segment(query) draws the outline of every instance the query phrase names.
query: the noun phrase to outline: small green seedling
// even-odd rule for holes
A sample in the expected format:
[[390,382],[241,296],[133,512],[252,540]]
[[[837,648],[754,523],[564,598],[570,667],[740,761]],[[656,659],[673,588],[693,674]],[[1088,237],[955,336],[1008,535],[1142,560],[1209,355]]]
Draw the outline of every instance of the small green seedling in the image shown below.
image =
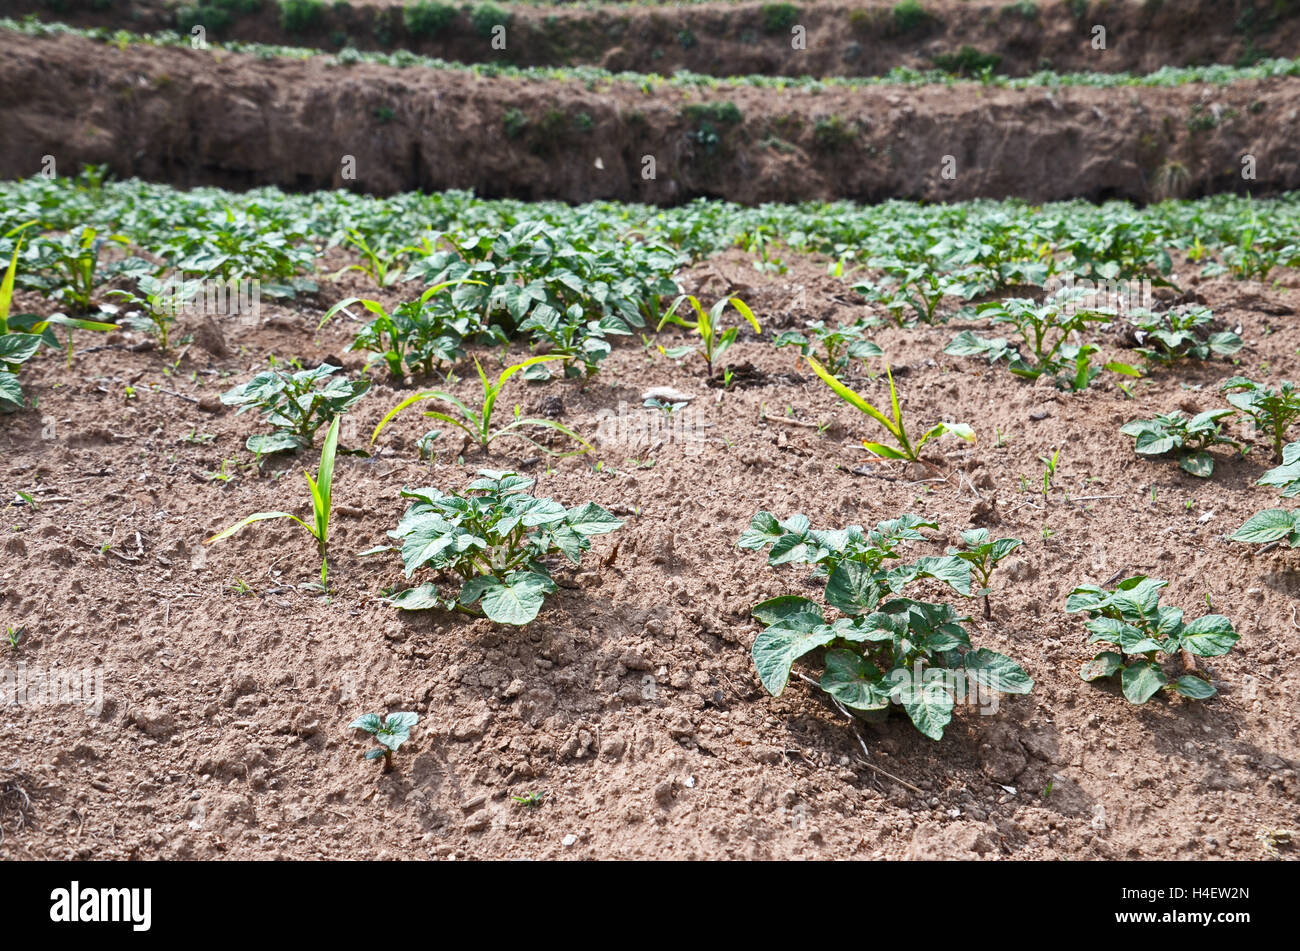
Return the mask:
[[1282,465],[1268,471],[1257,481],[1257,485],[1277,487],[1284,498],[1300,496],[1300,440],[1286,445],[1282,453]]
[[890,389],[892,420],[860,395],[842,383],[814,358],[810,356],[805,358],[817,375],[840,397],[881,424],[898,443],[898,448],[864,440],[863,445],[871,452],[883,458],[915,461],[919,460],[919,453],[926,443],[949,433],[973,443],[976,437],[970,426],[963,423],[941,422],[931,428],[913,445],[907,434],[890,368],[886,364],[886,372]]
[[321,588],[328,593],[327,573],[328,569],[328,530],[332,505],[332,484],[340,421],[337,417],[331,424],[325,440],[321,455],[317,478],[313,478],[309,471],[303,470],[310,489],[313,512],[313,523],[309,524],[297,516],[287,512],[276,511],[260,512],[247,517],[206,540],[204,544],[210,544],[230,537],[249,524],[270,519],[287,518],[302,526],[316,539],[321,560]]
[[1050,457],[1039,456],[1039,461],[1044,464],[1044,471],[1042,477],[1042,493],[1046,496],[1053,485],[1059,461],[1060,450],[1056,449]]
[[[1258,544],[1270,544],[1285,539],[1292,548],[1300,547],[1300,508],[1289,511],[1281,508],[1272,508],[1258,513],[1246,521],[1233,535],[1229,536],[1229,540]],[[1283,465],[1267,472],[1256,484],[1279,488],[1284,499],[1300,496],[1300,442],[1292,442],[1285,447],[1282,454]]]
[[361,257],[361,263],[345,266],[330,276],[336,281],[346,272],[355,270],[364,274],[380,289],[386,288],[401,276],[399,261],[403,256],[421,251],[419,246],[411,245],[399,247],[390,251],[371,245],[365,236],[357,228],[350,228],[344,233],[343,244],[352,246]]
[[169,348],[171,330],[176,320],[185,310],[188,304],[201,290],[201,282],[197,280],[166,280],[146,275],[139,278],[136,292],[121,290],[110,290],[106,296],[121,297],[128,306],[135,306],[137,310],[127,314],[123,321],[133,330],[150,334],[157,339],[159,349],[166,352]]
[[1253,420],[1256,433],[1264,433],[1270,441],[1276,458],[1281,459],[1286,431],[1300,416],[1300,391],[1291,381],[1282,381],[1276,390],[1237,375],[1224,382],[1219,389],[1227,394],[1229,403],[1241,410]]
[[983,615],[986,620],[991,618],[990,596],[991,590],[990,583],[992,574],[999,563],[1024,543],[1020,539],[1002,538],[991,542],[987,529],[977,528],[961,532],[962,547],[948,547],[947,553],[968,563],[971,568],[972,581],[979,587],[971,595],[983,599]]
[[23,635],[24,631],[23,627],[19,627],[7,626],[6,638],[8,649],[15,652],[18,650],[19,643]]
[[236,416],[254,408],[260,412],[262,420],[275,428],[275,433],[248,436],[245,448],[259,456],[284,451],[293,452],[312,447],[318,429],[346,413],[370,389],[371,381],[366,379],[353,381],[336,374],[340,368],[329,363],[290,374],[275,367],[256,375],[246,383],[233,387],[221,395],[221,403],[238,407]]
[[644,407],[657,410],[666,416],[670,416],[688,405],[686,401],[676,402],[671,402],[663,401],[657,398],[652,397],[646,399],[643,403]]
[[1209,360],[1213,355],[1232,356],[1244,346],[1241,337],[1233,332],[1210,332],[1209,328],[1213,322],[1212,312],[1206,306],[1177,308],[1163,314],[1154,314],[1145,309],[1129,312],[1129,319],[1134,325],[1141,345],[1136,349],[1150,363],[1171,364],[1182,359]]
[[1120,433],[1135,438],[1135,450],[1139,455],[1154,456],[1178,454],[1180,468],[1193,475],[1204,478],[1211,477],[1214,467],[1214,458],[1207,450],[1213,446],[1223,444],[1236,446],[1235,441],[1222,434],[1220,422],[1235,415],[1233,408],[1221,408],[1200,413],[1189,419],[1176,410],[1168,414],[1159,414],[1152,419],[1131,421],[1120,428]]
[[515,803],[526,808],[536,808],[541,806],[547,794],[546,792],[526,792],[519,796],[512,795],[511,798]]
[[826,325],[824,321],[815,321],[808,324],[803,331],[786,331],[780,334],[773,343],[777,349],[789,346],[797,346],[801,355],[807,356],[815,345],[821,348],[825,365],[831,373],[838,374],[847,370],[855,359],[862,360],[883,355],[881,347],[864,338],[864,321],[849,325]]
[[350,729],[360,729],[370,735],[380,744],[380,748],[368,751],[363,755],[366,760],[384,759],[384,771],[392,770],[392,756],[410,737],[410,729],[419,722],[418,712],[395,712],[381,718],[379,714],[366,714],[353,721],[350,725]]
[[[720,324],[720,316],[729,303],[752,326],[756,333],[761,333],[760,325],[747,304],[737,297],[721,298],[707,312],[694,295],[683,295],[677,298],[661,320],[657,329],[661,331],[665,324],[672,323],[694,332],[699,336],[701,344],[700,354],[706,362],[706,377],[713,378],[715,364],[736,340],[740,330],[739,326],[723,329]],[[693,346],[660,349],[670,358],[676,359],[698,352]],[[676,310],[683,300],[689,301],[696,313],[696,320],[691,321],[677,315]]]
[[424,415],[454,426],[468,435],[481,450],[486,450],[494,440],[508,436],[522,439],[544,452],[554,455],[558,454],[520,432],[523,428],[546,428],[554,430],[572,439],[584,447],[583,451],[591,450],[591,446],[574,431],[553,420],[534,418],[520,418],[517,411],[513,421],[500,428],[492,428],[492,413],[501,390],[512,375],[533,365],[547,361],[563,359],[560,354],[549,354],[533,357],[505,368],[493,382],[489,380],[476,357],[474,362],[482,384],[483,398],[479,409],[472,408],[452,395],[442,391],[427,391],[418,393],[404,400],[386,414],[372,433],[372,443],[392,419],[405,408],[424,400],[437,399],[450,404],[460,417],[437,411],[426,411]]
[[[1080,677],[1087,682],[1119,675],[1124,696],[1133,704],[1143,704],[1161,690],[1174,691],[1189,699],[1205,699],[1216,694],[1216,689],[1185,655],[1208,657],[1226,655],[1239,638],[1228,618],[1212,613],[1185,623],[1182,608],[1159,606],[1160,591],[1168,582],[1139,575],[1124,579],[1111,591],[1092,585],[1076,587],[1067,599],[1066,612],[1087,612],[1090,618],[1084,625],[1091,635],[1088,642],[1116,645],[1119,649],[1102,651],[1082,667]],[[1160,662],[1159,655],[1174,656],[1181,654],[1186,672],[1171,683]]]
[[346,298],[332,306],[318,324],[318,330],[339,312],[357,303],[376,316],[360,329],[348,349],[353,352],[370,352],[372,362],[383,362],[393,379],[401,379],[411,370],[429,375],[446,363],[451,363],[464,356],[463,341],[483,329],[475,319],[452,308],[443,307],[431,300],[440,290],[461,284],[484,285],[481,281],[460,279],[438,283],[427,288],[419,298],[398,304],[390,312],[382,302],[370,299]]

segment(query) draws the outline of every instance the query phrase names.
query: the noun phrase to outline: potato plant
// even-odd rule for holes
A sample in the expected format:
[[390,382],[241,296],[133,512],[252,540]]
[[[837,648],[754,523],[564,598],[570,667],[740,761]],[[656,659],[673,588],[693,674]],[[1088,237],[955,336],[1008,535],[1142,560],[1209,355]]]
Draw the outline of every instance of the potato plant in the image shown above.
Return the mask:
[[813,577],[829,577],[844,563],[855,565],[848,575],[840,575],[840,580],[857,586],[870,585],[879,599],[883,592],[896,593],[907,584],[920,578],[931,578],[945,583],[964,596],[971,596],[971,563],[953,555],[923,557],[912,563],[901,563],[891,568],[888,564],[903,559],[898,550],[902,543],[925,540],[920,528],[937,528],[938,524],[910,514],[879,522],[874,529],[865,530],[858,526],[832,530],[815,530],[806,516],[798,513],[780,521],[772,512],[759,511],[736,543],[742,549],[760,551],[769,547],[768,565],[774,567],[786,564],[806,564],[814,567]]
[[[479,478],[468,485],[463,494],[445,493],[436,488],[404,489],[401,496],[413,500],[396,529],[388,534],[398,541],[407,579],[423,569],[460,586],[454,595],[444,594],[434,580],[395,594],[391,604],[404,610],[443,609],[469,611],[480,601],[482,613],[497,624],[524,625],[535,619],[547,595],[557,590],[546,559],[559,554],[576,566],[591,545],[591,538],[617,530],[624,524],[601,506],[590,502],[571,507],[529,493],[535,481],[508,471],[479,470]],[[382,546],[367,553],[389,550]]]
[[819,350],[818,355],[832,374],[839,374],[848,370],[853,360],[864,360],[884,354],[879,346],[864,337],[867,320],[860,320],[852,324],[828,325],[821,320],[808,323],[802,331],[784,331],[775,339],[774,344],[777,350],[791,345],[797,347],[801,355],[808,356],[815,347]]
[[1242,349],[1243,341],[1238,334],[1226,331],[1212,332],[1213,317],[1209,308],[1199,306],[1172,310],[1162,314],[1141,310],[1130,312],[1129,319],[1137,331],[1140,346],[1136,349],[1148,362],[1168,365],[1184,359],[1207,360],[1215,355],[1230,356]]
[[110,290],[106,296],[121,298],[126,306],[137,308],[119,321],[134,330],[149,334],[157,340],[159,349],[166,352],[169,348],[171,330],[175,322],[191,300],[201,292],[201,282],[197,280],[166,280],[145,274],[139,278],[136,291]]
[[42,291],[47,297],[61,302],[78,314],[92,310],[96,293],[103,284],[117,276],[138,277],[152,270],[152,265],[138,258],[127,258],[105,266],[99,259],[105,244],[125,246],[130,242],[121,234],[101,235],[95,228],[83,227],[74,232],[37,238],[30,245],[26,256],[24,285]]
[[1013,660],[990,650],[973,650],[961,617],[951,606],[892,596],[917,578],[935,578],[970,596],[972,564],[955,556],[930,556],[888,568],[889,562],[902,559],[897,549],[902,542],[922,539],[919,529],[936,525],[911,515],[879,523],[871,532],[854,525],[842,530],[818,531],[800,514],[781,521],[769,512],[758,512],[738,543],[743,549],[760,550],[770,546],[768,564],[804,563],[814,565],[814,578],[825,578],[824,601],[842,615],[830,621],[822,607],[806,597],[787,595],[761,602],[751,612],[765,627],[753,643],[752,654],[762,685],[775,696],[782,692],[797,661],[814,650],[825,649],[820,687],[848,709],[863,715],[886,713],[892,705],[901,706],[924,736],[940,740],[957,701],[964,699],[971,684],[1005,693],[1028,693],[1034,683]]
[[1183,470],[1198,477],[1207,478],[1213,474],[1214,459],[1208,450],[1217,445],[1237,446],[1236,442],[1222,433],[1221,423],[1236,414],[1231,407],[1206,411],[1189,418],[1179,411],[1158,415],[1151,419],[1133,420],[1121,427],[1120,432],[1135,439],[1135,450],[1139,455],[1156,456],[1176,455]]
[[991,609],[989,597],[991,591],[991,577],[998,564],[1024,543],[1020,540],[1013,538],[990,539],[989,532],[982,528],[961,531],[962,546],[958,547],[949,547],[946,553],[969,564],[973,581],[978,587],[971,595],[983,600],[983,615],[986,620],[991,618]]
[[[1101,371],[1090,362],[1099,349],[1094,345],[1070,342],[1073,335],[1081,333],[1091,323],[1101,323],[1113,318],[1101,309],[1080,307],[1078,303],[1086,292],[1080,288],[1064,288],[1049,296],[1041,305],[1028,298],[1011,298],[987,303],[977,308],[978,315],[990,318],[993,325],[1009,325],[1021,340],[1013,345],[1003,338],[984,337],[965,330],[951,341],[943,352],[956,356],[982,357],[993,363],[1006,360],[1012,373],[1027,379],[1036,379],[1046,374],[1056,379],[1058,386],[1079,390],[1087,387]],[[1141,375],[1134,367],[1117,362],[1104,364],[1104,369],[1132,376]]]
[[[565,377],[591,376],[598,372],[600,362],[612,352],[612,345],[607,338],[612,335],[631,335],[625,322],[615,316],[587,321],[582,305],[572,304],[563,313],[544,303],[533,308],[529,317],[518,326],[519,333],[531,333],[533,349],[541,347],[545,353],[562,357]],[[536,364],[525,371],[525,379],[545,380],[550,378],[549,368],[544,364]]]
[[33,358],[42,344],[55,348],[60,345],[51,328],[64,325],[68,331],[68,360],[70,365],[72,354],[71,330],[75,328],[108,332],[117,328],[112,324],[71,317],[58,313],[43,317],[33,314],[10,315],[22,239],[21,235],[16,241],[10,261],[0,285],[0,412],[6,413],[22,409],[25,402],[18,376],[21,366]]
[[890,459],[917,461],[921,450],[929,441],[950,433],[973,443],[976,437],[970,426],[964,423],[940,422],[929,429],[914,443],[907,433],[895,387],[889,367],[885,367],[891,398],[891,414],[887,416],[855,391],[843,384],[813,357],[805,357],[812,369],[836,394],[880,424],[896,440],[897,448],[867,440],[863,440],[864,447],[877,456]]
[[869,301],[882,304],[897,327],[905,326],[907,322],[905,314],[911,308],[917,321],[927,324],[935,323],[938,307],[945,297],[959,293],[960,288],[957,282],[937,268],[926,264],[911,264],[900,261],[887,262],[871,261],[870,266],[880,268],[887,276],[878,282],[863,281],[852,288]]
[[1286,433],[1290,427],[1300,416],[1300,391],[1291,381],[1282,381],[1276,389],[1255,382],[1243,376],[1235,376],[1221,384],[1221,391],[1227,393],[1227,400],[1251,419],[1256,433],[1262,433],[1269,439],[1276,459],[1282,458]]
[[1112,591],[1091,584],[1075,588],[1067,598],[1066,612],[1086,612],[1090,619],[1084,625],[1089,634],[1088,644],[1103,643],[1119,649],[1101,651],[1079,671],[1082,679],[1088,682],[1120,675],[1121,688],[1126,700],[1142,705],[1159,691],[1174,691],[1189,699],[1206,699],[1217,692],[1206,675],[1183,656],[1184,673],[1171,682],[1162,664],[1161,658],[1184,655],[1206,657],[1226,655],[1239,638],[1228,618],[1212,613],[1186,622],[1182,608],[1159,605],[1160,591],[1169,583],[1138,574],[1123,580]]
[[221,400],[224,404],[238,407],[236,415],[252,410],[258,410],[263,421],[274,427],[275,433],[248,436],[245,448],[259,456],[284,451],[296,451],[313,446],[316,432],[347,412],[370,388],[371,380],[350,380],[343,376],[336,376],[340,368],[329,364],[323,364],[317,368],[289,373],[275,366],[222,393]]
[[348,728],[362,730],[373,738],[379,744],[379,748],[367,751],[363,757],[367,760],[384,759],[384,772],[391,771],[393,754],[410,738],[410,729],[419,722],[419,714],[414,712],[395,712],[383,717],[373,713],[363,715],[352,722]]
[[372,362],[383,362],[393,379],[403,379],[410,371],[431,374],[445,363],[452,363],[464,357],[463,342],[484,329],[472,315],[431,299],[440,291],[458,285],[484,283],[463,278],[431,285],[416,299],[400,303],[390,312],[381,301],[352,297],[338,302],[329,309],[318,324],[318,330],[338,313],[357,303],[376,316],[360,328],[348,350],[352,352],[369,352]]

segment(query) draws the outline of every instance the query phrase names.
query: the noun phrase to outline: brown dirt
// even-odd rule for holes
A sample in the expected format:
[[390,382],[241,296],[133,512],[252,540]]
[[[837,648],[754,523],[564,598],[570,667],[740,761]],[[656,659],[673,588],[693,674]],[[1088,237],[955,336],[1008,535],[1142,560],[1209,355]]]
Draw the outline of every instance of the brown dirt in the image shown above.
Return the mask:
[[[798,4],[797,24],[806,27],[806,50],[792,50],[790,28],[780,22],[765,30],[762,2],[600,7],[511,5],[506,50],[496,50],[463,16],[434,39],[408,34],[399,11],[405,0],[325,6],[318,26],[299,34],[282,29],[277,5],[268,1],[262,11],[237,18],[226,29],[209,28],[209,37],[334,49],[344,45],[369,50],[402,48],[459,62],[505,62],[520,65],[601,65],[612,69],[669,74],[680,69],[721,76],[744,74],[834,76],[881,75],[896,67],[931,68],[935,57],[967,46],[1002,57],[998,71],[1018,76],[1049,68],[1059,71],[1149,72],[1161,67],[1231,62],[1253,55],[1293,56],[1300,43],[1300,6],[1253,0],[1207,0],[1091,2],[1081,17],[1065,2],[1040,2],[1036,19],[1017,14],[1008,1],[930,0],[923,5],[934,19],[907,33],[894,26],[893,1],[864,3],[822,2]],[[140,0],[104,10],[93,9],[98,0],[63,0],[60,11],[50,11],[49,0],[12,0],[13,16],[29,13],[79,25],[146,31],[176,29],[175,0]],[[1091,41],[1095,24],[1107,29],[1107,50],[1094,50]]]
[[[972,84],[821,91],[733,88],[706,95],[666,86],[646,93],[628,84],[475,79],[459,71],[282,61],[182,49],[115,48],[71,37],[31,40],[0,31],[0,86],[8,126],[0,146],[0,175],[17,177],[37,173],[48,154],[65,170],[86,162],[106,163],[115,174],[192,185],[246,186],[272,184],[292,189],[349,187],[380,194],[412,189],[472,188],[482,195],[581,201],[602,198],[673,204],[701,194],[744,202],[839,198],[952,200],[1013,195],[1036,201],[1078,197],[1152,199],[1163,181],[1177,181],[1184,196],[1248,189],[1258,196],[1300,187],[1300,163],[1291,134],[1300,111],[1300,79],[1278,79],[1213,86],[1111,90],[1083,88],[1013,90]],[[743,121],[691,116],[689,106],[734,103]],[[1257,180],[1241,180],[1241,156],[1256,157]],[[344,155],[355,156],[356,181],[341,179]],[[656,178],[642,179],[646,155],[656,157]],[[945,155],[955,159],[955,179],[941,176]],[[708,126],[718,137],[712,145],[694,136]],[[513,112],[525,124],[511,135],[507,118]]]
[[[194,345],[177,355],[99,348],[133,341],[81,334],[73,368],[53,353],[24,367],[24,385],[40,404],[0,428],[0,499],[28,492],[40,507],[7,507],[0,582],[4,621],[26,628],[19,652],[0,661],[40,669],[102,666],[106,703],[98,717],[71,706],[34,706],[4,720],[0,773],[30,794],[21,823],[7,806],[0,858],[363,857],[1262,857],[1261,834],[1299,825],[1297,771],[1300,567],[1294,550],[1254,553],[1221,537],[1276,497],[1252,486],[1268,460],[1220,455],[1213,481],[1192,478],[1170,463],[1138,461],[1117,427],[1140,414],[1215,406],[1214,384],[1237,369],[1224,362],[1153,374],[1130,402],[1107,381],[1070,395],[940,352],[959,326],[876,332],[896,370],[909,420],[969,419],[981,436],[976,447],[945,440],[936,479],[884,464],[858,477],[868,425],[769,343],[742,338],[729,360],[754,365],[744,388],[704,389],[697,365],[677,365],[628,343],[593,381],[513,386],[506,399],[532,410],[558,398],[564,421],[591,433],[597,414],[663,383],[697,394],[707,444],[603,445],[598,457],[539,462],[525,445],[422,464],[412,458],[419,420],[401,420],[373,459],[342,458],[336,475],[331,602],[298,588],[318,573],[303,534],[268,524],[207,548],[201,539],[253,510],[304,507],[300,462],[252,470],[242,444],[256,421],[223,411],[215,396],[275,355],[307,360],[341,355],[350,336],[346,320],[313,332],[324,305],[363,288],[352,274],[315,304],[265,308],[263,326],[225,329],[238,354],[218,359]],[[774,700],[758,685],[747,650],[756,632],[747,610],[762,598],[801,588],[801,572],[770,569],[734,541],[755,509],[806,513],[819,525],[867,524],[911,510],[943,526],[917,553],[935,552],[973,523],[1027,540],[1024,552],[997,580],[994,620],[971,622],[974,641],[1018,657],[1038,683],[1031,696],[1007,699],[994,717],[960,711],[943,742],[932,744],[901,719],[861,727],[869,761],[849,725],[799,682]],[[375,596],[402,579],[396,557],[357,558],[397,522],[403,484],[461,488],[477,467],[526,467],[544,494],[571,504],[590,499],[626,514],[626,528],[604,540],[532,625],[522,631],[440,614],[400,616]],[[1207,663],[1221,690],[1213,701],[1127,704],[1113,688],[1082,684],[1076,670],[1089,655],[1079,617],[1062,613],[1069,589],[1139,571],[1170,579],[1166,600],[1196,614],[1207,592],[1243,635],[1235,651]],[[714,267],[736,284],[769,330],[814,318],[854,318],[863,312],[818,261],[799,260],[785,277],[761,277],[735,252],[685,278],[710,298],[722,292]],[[1243,325],[1242,369],[1296,377],[1298,273],[1284,273],[1277,287],[1215,279],[1197,288],[1222,319]],[[388,776],[360,758],[366,746],[346,725],[365,711],[417,709],[423,718]],[[356,445],[408,388],[382,383],[344,421],[344,441]],[[1020,488],[1059,447],[1057,485],[1046,501]],[[226,458],[238,462],[229,485],[204,477]],[[548,793],[535,812],[507,798],[528,791]],[[46,305],[20,293],[19,310]]]

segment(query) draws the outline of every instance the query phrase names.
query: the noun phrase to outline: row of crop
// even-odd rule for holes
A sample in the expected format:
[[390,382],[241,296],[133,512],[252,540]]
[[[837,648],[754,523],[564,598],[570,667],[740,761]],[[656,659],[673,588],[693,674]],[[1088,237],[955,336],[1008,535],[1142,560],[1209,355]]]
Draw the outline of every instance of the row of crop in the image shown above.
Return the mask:
[[[650,95],[666,86],[706,90],[745,87],[816,92],[823,90],[865,88],[883,85],[910,85],[950,84],[973,78],[984,84],[1016,89],[1072,87],[1118,88],[1127,87],[1171,87],[1194,83],[1219,85],[1252,80],[1300,76],[1300,59],[1268,58],[1247,66],[1213,65],[1162,68],[1147,74],[1040,71],[1025,77],[1007,77],[994,74],[995,64],[968,47],[928,71],[899,66],[880,76],[815,78],[756,75],[721,77],[679,70],[670,77],[636,72],[615,72],[595,66],[555,67],[526,67],[494,63],[465,64],[400,50],[393,52],[362,51],[346,47],[336,52],[300,47],[232,41],[223,44],[207,43],[198,56],[213,50],[247,54],[265,59],[321,59],[327,66],[343,68],[362,63],[396,67],[463,71],[478,77],[500,77],[537,82],[578,82],[590,87],[612,83],[631,85]],[[192,37],[169,31],[147,34],[101,28],[81,29],[58,23],[46,23],[31,17],[22,20],[0,17],[0,29],[32,37],[79,36],[116,47],[147,46],[192,50]]]
[[[772,547],[771,564],[808,563],[826,583],[826,602],[843,616],[830,621],[821,607],[803,596],[787,596],[756,605],[755,616],[766,626],[752,650],[760,677],[767,688],[779,693],[797,660],[816,649],[826,648],[820,685],[845,707],[871,716],[900,705],[925,735],[939,738],[963,689],[1026,692],[1033,684],[1011,658],[973,646],[954,607],[907,598],[903,588],[920,579],[940,580],[967,597],[988,596],[992,571],[1017,541],[969,534],[962,549],[891,567],[899,542],[919,539],[923,519],[903,519],[864,533],[859,527],[815,533],[806,519],[759,514],[741,540],[744,548]],[[531,622],[555,588],[548,560],[560,555],[577,564],[593,536],[619,528],[620,520],[593,502],[571,507],[529,495],[530,479],[493,471],[458,494],[432,488],[403,492],[413,503],[392,535],[397,544],[371,550],[400,552],[407,577],[423,571],[433,578],[390,596],[393,604],[408,611],[436,608],[481,613],[502,624]],[[1101,651],[1081,672],[1087,680],[1119,674],[1125,695],[1138,704],[1164,688],[1195,700],[1212,695],[1214,688],[1193,666],[1171,682],[1158,658],[1222,655],[1237,639],[1230,623],[1218,614],[1183,623],[1182,611],[1158,606],[1159,583],[1136,576],[1112,591],[1083,587],[1072,593],[1069,609],[1089,612],[1091,639],[1119,649]],[[224,394],[225,402],[258,412],[274,430],[270,443],[249,441],[254,452],[297,451],[311,447],[316,430],[329,426],[316,476],[308,475],[312,520],[284,511],[255,512],[209,540],[218,541],[257,521],[291,518],[313,538],[321,557],[321,590],[328,592],[329,525],[340,418],[365,394],[369,381],[347,381],[329,367],[289,374],[275,367]],[[437,401],[428,416],[466,432],[482,449],[503,435],[522,435],[525,428],[550,429],[582,445],[581,435],[551,420],[513,418],[504,426],[493,426],[493,406],[509,380],[547,362],[580,362],[582,354],[558,352],[542,339],[543,354],[508,367],[492,380],[474,360],[484,390],[481,401],[471,404],[441,389],[416,393],[388,412],[374,436],[400,411],[418,403]],[[1280,447],[1287,429],[1300,415],[1300,394],[1287,384],[1276,390],[1236,377],[1224,386],[1281,452],[1284,464],[1260,480],[1293,495],[1300,490],[1300,444]],[[880,457],[916,459],[927,440],[951,433],[973,440],[969,425],[941,421],[918,439],[910,439],[891,377],[889,411],[877,409],[808,353],[808,363],[832,390],[884,428],[896,444],[865,442]],[[678,299],[658,324],[675,319],[694,336],[710,377],[738,331],[722,319],[729,303],[758,331],[758,321],[741,301],[725,298],[709,310],[690,297],[695,319],[677,318]],[[434,300],[449,302],[447,315],[459,320],[455,294],[480,292],[472,261],[459,254],[448,257],[407,315],[438,322]],[[1297,513],[1274,509],[1254,517],[1233,536],[1242,541],[1300,543]],[[48,319],[33,318],[26,330],[0,325],[0,346],[12,371],[48,342]],[[832,336],[854,333],[843,326],[820,336],[811,326],[802,341],[783,335],[777,344],[826,347],[828,358],[871,359],[877,354]],[[1179,337],[1170,319],[1167,338],[1147,359],[1204,359],[1233,348],[1222,336],[1215,349],[1198,350],[1199,336]],[[1033,316],[1045,333],[1076,333],[1075,315],[1057,301]],[[520,299],[502,297],[503,310],[522,330],[529,311],[546,306],[545,289],[522,310],[510,309]],[[18,259],[15,253],[0,291],[0,320],[7,320]],[[354,347],[368,350],[373,325],[359,332]],[[524,224],[514,230],[532,239],[541,226]],[[652,299],[643,292],[636,299],[638,311]],[[471,312],[483,302],[471,297],[463,312]],[[381,306],[375,320],[393,319]],[[998,304],[1012,314],[1013,300]]]
[[[1170,282],[1172,249],[1181,250],[1209,276],[1227,271],[1240,278],[1266,279],[1275,267],[1300,262],[1300,197],[1256,201],[1228,195],[1194,201],[1172,201],[1139,209],[1125,203],[1060,202],[1036,207],[1020,201],[984,201],[926,206],[902,201],[867,207],[845,202],[750,207],[702,200],[668,209],[603,202],[579,206],[476,199],[467,192],[412,193],[381,199],[340,191],[293,195],[269,187],[238,195],[216,189],[179,190],[135,181],[104,182],[101,169],[91,168],[75,179],[36,177],[0,185],[0,254],[11,251],[14,229],[31,222],[37,231],[71,233],[87,226],[103,236],[121,235],[144,257],[179,270],[262,279],[270,295],[289,296],[315,268],[316,255],[341,245],[349,247],[379,287],[389,286],[444,237],[509,230],[524,222],[542,222],[574,244],[634,241],[671,248],[696,261],[735,245],[757,254],[756,267],[767,272],[783,271],[782,248],[833,257],[832,273],[846,277],[862,266],[885,277],[898,293],[891,308],[950,294],[967,297],[1013,283],[1040,283],[1067,275],[1097,281],[1145,277]],[[29,249],[24,271],[36,278],[53,280],[64,253],[52,248],[40,253]],[[85,287],[73,291],[76,303],[85,305]]]

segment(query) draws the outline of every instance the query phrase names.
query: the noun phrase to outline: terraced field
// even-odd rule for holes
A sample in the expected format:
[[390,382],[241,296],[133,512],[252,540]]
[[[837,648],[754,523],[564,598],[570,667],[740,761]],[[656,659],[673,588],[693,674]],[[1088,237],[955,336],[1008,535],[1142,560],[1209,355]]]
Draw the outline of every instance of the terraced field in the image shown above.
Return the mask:
[[[9,120],[0,151],[0,315],[0,858],[1292,858],[1297,817],[1296,676],[1300,468],[1300,215],[1295,28],[1289,4],[583,4],[473,8],[136,2],[22,6],[0,25],[0,101]],[[503,25],[509,56],[481,47]],[[806,19],[806,51],[788,45]]]

